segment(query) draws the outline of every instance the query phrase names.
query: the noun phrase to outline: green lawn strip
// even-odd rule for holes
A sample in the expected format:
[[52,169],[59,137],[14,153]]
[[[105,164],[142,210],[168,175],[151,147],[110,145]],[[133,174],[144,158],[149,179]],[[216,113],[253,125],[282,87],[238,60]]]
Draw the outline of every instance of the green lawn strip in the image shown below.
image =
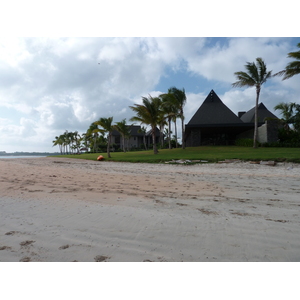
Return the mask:
[[106,161],[133,162],[158,163],[175,160],[204,160],[210,162],[222,161],[226,159],[239,159],[243,161],[252,161],[269,160],[279,162],[284,162],[282,161],[300,163],[300,148],[270,148],[272,147],[265,148],[261,147],[255,149],[251,147],[225,146],[202,146],[200,147],[190,147],[183,150],[182,148],[174,149],[160,149],[159,154],[154,155],[152,150],[144,151],[116,152],[111,152],[112,157],[108,159],[106,153],[91,153],[75,155],[68,155],[54,156],[57,157],[74,158],[79,159],[96,160],[99,155],[103,155]]

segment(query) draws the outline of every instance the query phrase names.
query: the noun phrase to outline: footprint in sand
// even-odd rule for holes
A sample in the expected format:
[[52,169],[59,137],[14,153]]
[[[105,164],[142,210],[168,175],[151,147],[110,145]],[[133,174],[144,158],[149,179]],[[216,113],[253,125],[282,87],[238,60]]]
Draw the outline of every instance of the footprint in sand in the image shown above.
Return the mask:
[[17,231],[10,231],[4,234],[7,235],[13,235],[21,232]]
[[107,261],[105,260],[110,258],[111,257],[100,255],[98,255],[94,258],[95,262],[100,262]]
[[12,248],[8,246],[2,246],[1,245],[0,250],[11,250]]
[[35,241],[26,240],[26,241],[21,242],[20,245],[23,246],[28,246],[35,242]]
[[71,246],[67,245],[62,245],[64,246],[59,247],[59,250],[63,250],[68,248]]
[[21,258],[19,261],[20,262],[30,262],[31,260],[31,258],[26,256],[26,257]]

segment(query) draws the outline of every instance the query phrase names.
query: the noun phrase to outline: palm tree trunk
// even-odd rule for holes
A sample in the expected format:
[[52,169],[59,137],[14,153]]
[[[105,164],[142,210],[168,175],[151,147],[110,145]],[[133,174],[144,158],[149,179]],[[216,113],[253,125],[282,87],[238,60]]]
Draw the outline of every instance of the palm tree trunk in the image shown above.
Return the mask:
[[254,135],[253,148],[257,148],[258,129],[258,105],[260,92],[260,88],[258,85],[256,88],[256,97],[255,114],[254,131]]
[[125,143],[125,136],[126,135],[122,134],[122,138],[123,148],[123,152],[126,152]]
[[154,154],[158,154],[158,153],[155,137],[155,130],[156,132],[155,128],[156,130],[155,126],[153,129],[152,127],[152,136],[153,148]]
[[182,149],[185,149],[185,134],[184,121],[183,114],[181,117],[182,132]]
[[171,119],[170,117],[168,121],[169,125],[168,123],[169,127],[168,137],[169,139],[169,149],[171,149]]
[[110,146],[111,134],[109,131],[108,135],[107,146],[107,154],[108,158],[111,158],[110,151]]
[[147,148],[146,141],[146,137],[144,133],[143,137],[143,141],[145,149],[145,150],[149,150]]
[[174,122],[175,128],[175,136],[176,148],[178,148],[177,134],[177,131],[176,118]]

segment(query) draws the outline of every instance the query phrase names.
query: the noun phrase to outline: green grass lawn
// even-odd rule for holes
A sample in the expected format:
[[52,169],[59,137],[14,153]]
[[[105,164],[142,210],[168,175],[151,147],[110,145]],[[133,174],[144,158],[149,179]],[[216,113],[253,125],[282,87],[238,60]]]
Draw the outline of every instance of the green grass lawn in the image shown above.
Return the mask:
[[153,150],[143,151],[135,151],[123,153],[124,152],[111,152],[111,157],[109,160],[106,153],[94,153],[75,155],[70,155],[54,156],[57,157],[62,157],[82,159],[92,160],[96,160],[99,155],[103,155],[105,160],[110,161],[133,162],[139,162],[156,163],[180,159],[187,160],[206,160],[210,162],[215,162],[227,159],[238,159],[246,161],[253,160],[273,160],[278,162],[283,161],[300,163],[300,148],[275,148],[267,147],[265,148],[261,147],[255,149],[251,147],[225,146],[202,146],[200,147],[190,147],[183,150],[182,148],[174,149],[163,149],[159,150],[159,154],[155,155],[153,154]]

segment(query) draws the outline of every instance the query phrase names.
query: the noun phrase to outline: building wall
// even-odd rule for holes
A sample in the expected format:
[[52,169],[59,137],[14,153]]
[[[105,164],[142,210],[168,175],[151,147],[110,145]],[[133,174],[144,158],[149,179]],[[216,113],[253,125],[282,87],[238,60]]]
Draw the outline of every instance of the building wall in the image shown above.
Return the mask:
[[189,147],[193,147],[200,146],[201,144],[201,130],[197,128],[193,128],[190,133],[186,140],[186,146]]
[[[259,143],[268,143],[277,142],[278,138],[278,133],[279,125],[278,120],[266,120],[264,124],[259,127],[258,128],[258,139],[257,139]],[[237,139],[248,138],[253,139],[254,133],[254,129],[247,131],[237,136]]]

